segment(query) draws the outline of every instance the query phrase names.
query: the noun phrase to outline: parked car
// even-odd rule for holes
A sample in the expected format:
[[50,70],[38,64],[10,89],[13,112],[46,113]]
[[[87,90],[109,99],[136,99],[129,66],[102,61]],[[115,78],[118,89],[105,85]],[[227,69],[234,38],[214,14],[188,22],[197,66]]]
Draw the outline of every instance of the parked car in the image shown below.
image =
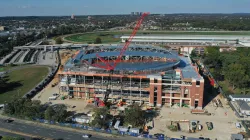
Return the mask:
[[9,123],[14,122],[12,121],[15,121],[10,118],[9,118],[5,120],[4,121],[4,122]]
[[92,136],[89,134],[83,134],[82,137],[85,138],[90,138]]
[[56,93],[51,94],[56,97],[59,97],[59,95],[60,94]]
[[182,135],[179,137],[182,139],[186,139],[186,137]]
[[157,138],[164,137],[164,134],[160,133],[157,133],[153,135]]
[[240,122],[236,122],[235,124],[236,128],[241,128],[241,126]]

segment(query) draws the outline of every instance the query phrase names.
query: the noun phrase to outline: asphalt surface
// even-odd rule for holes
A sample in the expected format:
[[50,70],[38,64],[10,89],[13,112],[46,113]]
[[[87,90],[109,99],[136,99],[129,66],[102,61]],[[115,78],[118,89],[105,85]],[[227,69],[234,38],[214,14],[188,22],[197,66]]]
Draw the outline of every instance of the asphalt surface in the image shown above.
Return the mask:
[[[36,125],[28,124],[23,123],[14,121],[10,123],[6,123],[3,119],[0,119],[0,135],[7,135],[23,137],[29,139],[32,137],[38,137],[48,139],[54,139],[73,140],[83,140],[82,135],[88,133],[82,133],[69,131],[61,130],[62,129],[49,128],[41,126]],[[97,136],[93,135],[90,139],[91,140],[107,140],[112,139],[107,137]],[[5,131],[7,130],[11,131],[9,132]]]
[[33,138],[26,136],[24,136],[20,135],[7,132],[1,131],[0,129],[0,136],[3,136],[1,137],[6,136],[17,137],[21,138],[25,138],[25,140],[30,140]]

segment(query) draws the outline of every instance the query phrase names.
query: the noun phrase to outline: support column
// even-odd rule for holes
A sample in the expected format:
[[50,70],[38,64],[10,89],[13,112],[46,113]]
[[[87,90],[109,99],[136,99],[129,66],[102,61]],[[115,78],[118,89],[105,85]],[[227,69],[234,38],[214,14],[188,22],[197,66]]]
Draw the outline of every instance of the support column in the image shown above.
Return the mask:
[[85,76],[83,76],[84,80],[84,84],[85,94],[85,101],[87,98],[87,91],[85,79]]
[[44,50],[46,53],[46,47],[48,46],[44,46]]
[[[101,76],[102,80],[101,78],[101,86],[103,98],[104,98],[104,94],[103,81],[103,76]],[[107,88],[106,91],[107,93]]]
[[196,80],[192,79],[192,85],[191,89],[189,93],[190,93],[190,99],[191,97],[190,104],[190,108],[193,109],[195,108],[195,101],[196,87]]
[[171,78],[171,80],[170,93],[170,97],[169,101],[170,99],[169,105],[171,108],[172,104],[172,86],[173,82]]
[[141,97],[141,87],[142,89],[141,84],[141,77],[140,79],[140,106],[142,104]]
[[158,81],[157,90],[157,106],[160,107],[162,106],[162,79],[160,78],[156,81]]
[[149,100],[149,104],[150,106],[154,106],[154,87],[153,82],[154,84],[154,78],[150,78],[150,91]]
[[80,96],[80,87],[77,88],[78,92],[78,100]]
[[204,90],[204,80],[200,80],[199,94],[199,100],[197,109],[198,109],[202,110],[203,106],[203,102]]
[[132,104],[131,95],[132,90],[131,92],[132,88],[131,85],[132,87],[131,78],[130,76],[130,104]]

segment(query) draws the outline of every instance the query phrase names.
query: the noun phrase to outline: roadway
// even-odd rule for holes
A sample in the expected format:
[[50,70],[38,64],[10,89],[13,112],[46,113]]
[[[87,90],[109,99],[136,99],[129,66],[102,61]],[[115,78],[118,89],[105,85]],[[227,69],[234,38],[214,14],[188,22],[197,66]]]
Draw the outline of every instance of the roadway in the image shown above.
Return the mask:
[[[10,123],[8,123],[4,122],[4,119],[0,119],[0,135],[6,135],[23,137],[27,139],[35,138],[52,139],[74,140],[83,140],[82,135],[87,133],[81,133],[79,132],[59,129],[48,127],[41,126],[33,124],[28,124],[21,122],[14,121]],[[105,137],[100,135],[96,136],[97,135],[94,135],[89,139],[94,140],[105,140],[114,139],[110,137]]]

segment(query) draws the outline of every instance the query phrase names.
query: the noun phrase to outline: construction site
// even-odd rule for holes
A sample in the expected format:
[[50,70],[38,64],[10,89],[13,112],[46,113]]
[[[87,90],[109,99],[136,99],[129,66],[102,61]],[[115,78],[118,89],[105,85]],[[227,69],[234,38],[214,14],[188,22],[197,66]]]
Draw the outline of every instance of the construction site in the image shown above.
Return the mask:
[[127,103],[138,102],[147,104],[151,106],[159,106],[166,105],[171,106],[178,103],[181,106],[189,106],[192,108],[202,109],[204,81],[200,75],[198,74],[196,66],[192,66],[191,63],[187,57],[180,56],[162,48],[153,46],[130,46],[115,68],[112,72],[98,67],[96,66],[104,66],[104,63],[95,58],[97,53],[111,64],[118,56],[119,52],[122,48],[121,46],[110,46],[108,47],[97,46],[93,47],[86,47],[79,51],[71,58],[67,62],[64,66],[62,71],[59,73],[60,81],[59,85],[61,94],[66,92],[70,98],[76,98],[89,99],[97,97],[103,100],[109,91],[107,99],[114,101],[122,99]]
[[176,104],[181,107],[183,106],[187,106],[193,109],[202,109],[203,105],[203,101],[204,79],[199,75],[197,67],[191,61],[189,57],[179,56],[176,52],[172,52],[164,48],[153,46],[147,46],[143,45],[137,46],[129,46],[131,41],[135,35],[147,13],[144,13],[137,23],[137,24],[130,38],[126,42],[124,46],[117,45],[103,46],[84,46],[73,55],[67,61],[63,66],[62,70],[58,73],[59,77],[59,86],[60,94],[67,95],[68,98],[80,98],[88,100],[91,99],[98,102],[99,105],[103,105],[108,101],[114,102],[121,100],[127,104],[131,104],[135,102],[152,106],[172,106]]

